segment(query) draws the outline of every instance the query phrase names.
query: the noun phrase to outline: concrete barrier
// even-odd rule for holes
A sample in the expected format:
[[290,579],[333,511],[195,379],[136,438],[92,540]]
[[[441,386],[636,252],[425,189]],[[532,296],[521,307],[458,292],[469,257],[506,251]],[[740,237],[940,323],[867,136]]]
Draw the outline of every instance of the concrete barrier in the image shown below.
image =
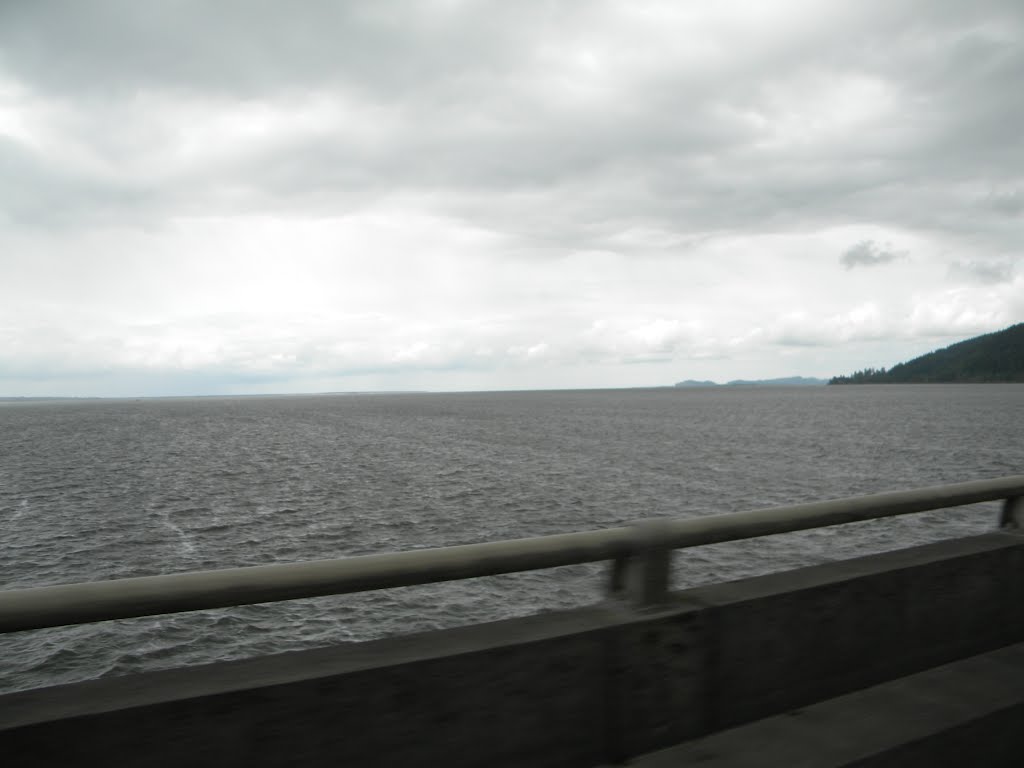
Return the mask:
[[638,610],[620,600],[574,610],[346,646],[67,685],[0,696],[0,753],[19,766],[81,765],[128,766],[426,765],[467,766],[590,766],[612,764],[717,731],[749,723],[1024,640],[1024,536],[1001,532],[677,592],[659,606]]
[[637,768],[674,768],[697,765],[703,768],[760,768],[770,766],[813,768],[921,768],[981,766],[988,768],[1020,768],[1024,744],[1024,643],[1019,643],[833,698],[810,706],[723,731],[644,756],[630,763]]

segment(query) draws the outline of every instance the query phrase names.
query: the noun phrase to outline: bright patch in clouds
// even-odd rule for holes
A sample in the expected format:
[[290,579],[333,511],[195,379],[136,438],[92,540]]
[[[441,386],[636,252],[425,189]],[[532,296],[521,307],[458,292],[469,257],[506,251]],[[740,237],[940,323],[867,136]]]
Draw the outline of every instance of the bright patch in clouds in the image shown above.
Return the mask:
[[312,4],[302,13],[266,2],[176,3],[154,11],[123,0],[103,0],[86,6],[12,2],[0,11],[0,395],[127,395],[389,389],[477,389],[662,385],[676,380],[824,376],[881,366],[1024,319],[1024,102],[1015,97],[1024,76],[1024,9],[1013,1],[941,7],[928,3],[562,3],[551,5],[497,3]]

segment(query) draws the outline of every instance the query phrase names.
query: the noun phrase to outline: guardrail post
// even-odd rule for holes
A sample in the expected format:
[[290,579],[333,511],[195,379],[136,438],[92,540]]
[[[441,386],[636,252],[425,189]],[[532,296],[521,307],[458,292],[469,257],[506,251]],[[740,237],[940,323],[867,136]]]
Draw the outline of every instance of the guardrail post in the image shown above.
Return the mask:
[[1019,530],[1024,529],[1024,496],[1017,496],[1015,497],[1009,497],[1004,500],[1000,520],[1000,528],[1007,530]]
[[672,524],[667,518],[641,520],[633,524],[632,546],[630,554],[613,560],[609,591],[610,596],[624,599],[636,607],[649,607],[665,602],[668,592],[672,549],[667,546],[667,534]]

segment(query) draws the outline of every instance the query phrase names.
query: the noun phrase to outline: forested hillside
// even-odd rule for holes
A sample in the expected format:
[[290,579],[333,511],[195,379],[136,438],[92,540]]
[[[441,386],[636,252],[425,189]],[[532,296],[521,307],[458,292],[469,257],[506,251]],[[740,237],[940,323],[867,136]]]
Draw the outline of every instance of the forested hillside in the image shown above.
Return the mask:
[[870,368],[845,376],[831,378],[830,384],[887,383],[1024,382],[1024,323],[1019,323],[1004,330],[972,338],[897,365],[887,370]]

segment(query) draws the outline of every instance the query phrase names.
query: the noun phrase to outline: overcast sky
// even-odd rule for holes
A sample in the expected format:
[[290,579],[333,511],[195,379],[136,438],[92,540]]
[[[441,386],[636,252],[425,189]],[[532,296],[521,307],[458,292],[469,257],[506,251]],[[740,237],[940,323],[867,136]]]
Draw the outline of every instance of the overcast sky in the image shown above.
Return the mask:
[[1024,7],[1020,0],[657,2],[272,2],[4,0],[0,5],[0,395],[149,395],[416,389],[436,390],[664,385],[680,380],[828,376],[896,362],[1024,319]]

